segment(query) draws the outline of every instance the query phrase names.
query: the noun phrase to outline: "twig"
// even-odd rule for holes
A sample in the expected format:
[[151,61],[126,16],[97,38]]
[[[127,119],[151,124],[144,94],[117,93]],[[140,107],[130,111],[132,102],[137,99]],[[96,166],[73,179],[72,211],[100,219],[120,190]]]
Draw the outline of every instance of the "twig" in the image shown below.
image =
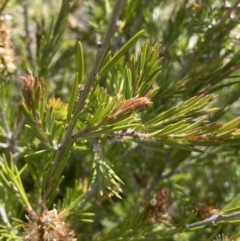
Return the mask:
[[[206,45],[207,39],[211,39],[213,35],[213,33],[218,31],[218,28],[222,28],[223,25],[224,27],[225,22],[228,21],[233,10],[237,11],[236,12],[236,14],[240,11],[238,6],[239,2],[240,1],[236,1],[235,4],[228,9],[225,14],[217,23],[213,25],[211,29],[206,33],[205,40],[202,44],[202,45]],[[182,72],[179,78],[182,79],[189,71],[191,69],[194,62],[198,57],[199,59],[199,54],[201,54],[201,52],[198,52],[202,50],[202,46],[200,46],[197,51],[195,51],[191,58],[188,60],[186,64],[182,64],[183,71]],[[218,47],[222,44],[222,40],[218,39],[217,43]],[[226,30],[229,31],[229,28]],[[215,57],[212,58],[215,59]],[[211,58],[210,61],[212,60]],[[215,47],[216,49],[216,46]]]
[[185,170],[193,166],[191,165],[193,164],[185,164],[185,165],[178,167],[175,169],[171,170],[168,172],[164,172],[161,174],[161,178],[163,179],[170,178],[172,175],[180,173]]
[[239,9],[239,6],[238,8],[239,2],[238,0],[234,3],[234,5],[229,8],[224,16],[214,25],[212,29],[213,29],[213,31],[219,27],[222,27],[225,21],[228,20],[233,10],[236,10],[238,13]]
[[116,0],[113,10],[112,15],[103,41],[101,46],[98,50],[95,60],[95,62],[89,77],[85,85],[73,114],[73,118],[70,121],[68,127],[64,136],[58,152],[57,153],[53,161],[53,163],[48,173],[47,181],[47,187],[46,192],[44,197],[47,201],[47,198],[51,189],[53,182],[52,178],[61,160],[65,153],[65,151],[69,145],[72,145],[72,133],[75,126],[77,122],[77,116],[81,111],[84,108],[85,102],[92,86],[97,77],[98,73],[103,62],[105,56],[107,52],[109,44],[117,29],[116,25],[125,2],[125,0]]
[[204,225],[215,224],[220,222],[221,221],[232,221],[232,220],[240,218],[240,212],[236,212],[234,213],[223,215],[218,215],[216,214],[202,221],[196,222],[191,224],[187,224],[185,225],[187,229],[191,228],[194,228],[199,227]]
[[20,132],[24,123],[24,120],[21,121],[15,133],[11,132],[11,131],[7,122],[6,117],[3,110],[1,104],[0,106],[0,118],[2,121],[2,125],[6,135],[6,143],[0,143],[0,147],[5,149],[12,153],[13,155],[14,160],[16,161],[17,158],[22,150],[22,147],[20,147],[16,145],[16,141],[18,137],[20,134]]
[[9,0],[5,0],[0,7],[0,13],[1,15],[6,6]]
[[117,28],[116,24],[123,7],[125,0],[116,0],[115,4],[110,22],[105,36],[102,44],[98,51],[96,56],[94,65],[90,75],[86,83],[82,92],[76,108],[74,112],[74,117],[76,117],[78,113],[82,110],[85,104],[86,99],[91,87],[96,79],[101,66],[108,49],[109,44],[117,29]]
[[33,59],[32,52],[30,46],[31,46],[30,44],[31,40],[29,27],[29,23],[28,8],[28,1],[26,0],[23,1],[24,17],[24,22],[26,37],[27,42],[26,46],[28,54],[28,57],[31,64]]

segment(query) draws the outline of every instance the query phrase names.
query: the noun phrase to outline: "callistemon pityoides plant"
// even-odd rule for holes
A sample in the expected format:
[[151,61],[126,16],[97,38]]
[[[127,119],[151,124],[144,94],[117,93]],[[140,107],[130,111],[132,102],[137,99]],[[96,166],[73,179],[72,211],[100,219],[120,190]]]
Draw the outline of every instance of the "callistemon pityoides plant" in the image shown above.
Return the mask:
[[64,221],[64,220],[68,213],[66,210],[62,209],[58,215],[56,208],[55,210],[55,206],[52,210],[47,210],[45,207],[43,211],[40,215],[36,214],[33,210],[28,211],[28,217],[29,221],[28,223],[24,223],[24,229],[25,227],[23,239],[25,241],[76,241],[75,235],[76,237],[76,235],[74,231],[70,229],[70,225],[69,223]]

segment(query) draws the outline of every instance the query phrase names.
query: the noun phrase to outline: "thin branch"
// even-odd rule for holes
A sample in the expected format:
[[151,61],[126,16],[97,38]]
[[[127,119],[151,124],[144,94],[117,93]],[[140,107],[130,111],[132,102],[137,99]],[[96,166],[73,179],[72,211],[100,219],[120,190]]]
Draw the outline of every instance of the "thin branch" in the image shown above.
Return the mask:
[[17,135],[14,133],[12,133],[7,122],[6,117],[3,110],[1,104],[0,107],[0,118],[2,121],[2,125],[6,135],[6,143],[0,143],[0,147],[5,149],[12,153],[15,161],[16,161],[17,155],[18,157],[23,148],[16,145],[16,141],[20,133],[20,129],[22,129],[24,122],[24,120],[21,121],[18,127],[17,131]]
[[185,227],[189,229],[192,228],[194,228],[206,225],[212,225],[218,223],[222,221],[231,221],[240,218],[240,212],[236,212],[234,213],[223,215],[218,215],[216,214],[212,216],[211,217],[201,221],[190,224],[186,224]]
[[5,0],[0,7],[0,13],[1,15],[6,6],[9,1],[10,0]]
[[164,179],[169,178],[174,175],[180,173],[189,168],[192,167],[192,164],[188,164],[178,167],[177,168],[172,170],[168,172],[163,172],[161,176],[161,179]]
[[[207,42],[212,38],[213,34],[219,30],[219,28],[221,28],[230,18],[231,13],[235,10],[236,12],[235,14],[237,15],[240,10],[239,6],[238,8],[239,2],[240,1],[236,1],[235,4],[228,9],[223,17],[215,24],[212,27],[207,33],[206,31],[205,41],[201,43],[203,44],[201,45],[206,45],[206,41]],[[181,74],[180,75],[179,79],[181,79],[189,72],[193,65],[194,61],[198,58],[199,58],[199,54],[201,54],[202,46],[200,46],[192,55],[187,62],[188,63],[181,63],[183,69]],[[219,39],[217,40],[215,48],[218,46],[219,48],[223,42],[224,41]],[[215,59],[215,57],[214,55],[212,59],[209,60],[211,61]],[[228,29],[225,31],[229,31],[229,27]]]
[[29,23],[28,8],[28,4],[29,6],[28,0],[24,0],[23,2],[24,16],[24,23],[26,38],[27,42],[26,46],[28,54],[29,62],[32,63],[33,58],[31,49],[30,46],[31,48],[30,41],[31,43],[30,38],[31,40],[30,34]]
[[105,56],[107,52],[110,42],[116,31],[118,29],[116,25],[117,22],[120,14],[123,8],[123,7],[125,0],[117,0],[115,3],[114,9],[113,10],[112,15],[108,28],[101,46],[98,51],[95,60],[95,62],[90,75],[86,83],[82,92],[76,108],[74,112],[74,118],[76,117],[78,113],[82,110],[85,104],[86,99],[91,87],[96,79],[97,79],[98,73],[103,62]]
[[80,97],[73,115],[73,118],[71,119],[59,149],[53,161],[53,163],[48,173],[47,181],[48,181],[46,192],[44,196],[46,200],[52,187],[53,182],[52,178],[62,158],[63,157],[68,146],[73,144],[72,135],[73,130],[77,122],[77,117],[80,112],[84,108],[85,102],[92,86],[98,75],[98,73],[103,62],[105,56],[107,52],[110,42],[116,31],[118,29],[116,25],[125,2],[125,0],[117,0],[115,3],[109,25],[107,29],[106,34],[102,43],[101,48],[99,48],[95,59],[95,62],[89,77],[85,85]]

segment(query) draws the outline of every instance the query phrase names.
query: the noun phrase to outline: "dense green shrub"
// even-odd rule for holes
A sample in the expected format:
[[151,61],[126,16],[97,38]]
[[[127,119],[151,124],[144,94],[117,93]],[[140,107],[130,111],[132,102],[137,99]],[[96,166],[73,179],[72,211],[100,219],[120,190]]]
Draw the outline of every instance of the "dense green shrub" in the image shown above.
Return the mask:
[[0,4],[0,147],[0,240],[92,240],[97,241],[136,240],[237,240],[239,235],[239,191],[238,181],[240,176],[239,161],[240,130],[239,103],[239,70],[240,65],[239,42],[239,18],[240,6],[238,1],[197,0],[193,1],[119,0],[60,1],[4,1]]

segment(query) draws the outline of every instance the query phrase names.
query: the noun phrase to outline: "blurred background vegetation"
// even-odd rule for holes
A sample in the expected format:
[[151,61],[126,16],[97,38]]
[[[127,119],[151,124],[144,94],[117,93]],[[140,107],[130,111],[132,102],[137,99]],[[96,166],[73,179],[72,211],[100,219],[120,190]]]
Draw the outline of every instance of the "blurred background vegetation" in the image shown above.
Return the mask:
[[[141,140],[134,142],[126,140],[112,141],[105,137],[101,139],[102,155],[114,165],[114,170],[123,182],[121,200],[113,197],[114,204],[106,198],[87,192],[93,170],[94,140],[77,140],[63,172],[65,177],[54,200],[60,210],[63,202],[66,207],[77,196],[81,194],[88,195],[84,204],[76,208],[69,216],[73,228],[78,234],[78,240],[118,240],[121,236],[125,240],[144,240],[145,230],[148,235],[145,240],[237,240],[240,231],[238,223],[210,226],[184,232],[172,229],[185,220],[195,211],[197,215],[191,222],[204,219],[214,214],[240,193],[238,181],[240,177],[239,142],[228,144],[220,140],[202,147],[192,141],[191,145],[202,151],[200,153],[190,148],[180,148],[163,142],[143,144]],[[77,68],[77,43],[81,40],[84,56],[84,80],[88,77],[92,68],[97,50],[97,43],[102,41],[111,15],[114,1],[108,0],[51,1],[29,0],[1,0],[0,41],[0,152],[8,158],[12,155],[13,161],[20,170],[26,163],[30,166],[22,174],[22,181],[32,206],[36,209],[41,206],[39,169],[43,168],[45,159],[49,157],[41,153],[44,145],[24,127],[25,121],[19,106],[23,99],[21,90],[23,86],[21,76],[29,76],[29,71],[38,76],[41,84],[45,88],[49,106],[54,106],[58,121],[65,118],[71,91]],[[153,85],[161,87],[158,93],[152,98],[153,108],[141,111],[141,121],[145,123],[157,114],[178,106],[180,102],[205,94],[213,94],[217,95],[210,107],[219,107],[219,110],[208,115],[208,122],[228,122],[239,116],[240,78],[239,74],[240,62],[240,5],[239,1],[209,0],[176,1],[154,0],[130,0],[126,3],[120,18],[124,22],[111,41],[110,50],[115,53],[140,30],[144,28],[144,34],[136,43],[104,77],[99,80],[99,85],[107,89],[110,95],[117,96],[121,79],[126,77],[125,65],[131,66],[131,60],[139,54],[144,44],[148,46],[160,45],[159,52],[161,73]],[[10,228],[11,216],[25,221],[25,207],[17,201],[17,196],[9,194],[2,183],[0,187],[0,225]],[[95,215],[87,218],[82,214],[86,211]],[[125,233],[129,225],[133,229],[132,234]],[[160,203],[157,207],[151,203],[155,200]],[[10,217],[7,223],[3,213]],[[137,236],[143,231],[143,237]]]

